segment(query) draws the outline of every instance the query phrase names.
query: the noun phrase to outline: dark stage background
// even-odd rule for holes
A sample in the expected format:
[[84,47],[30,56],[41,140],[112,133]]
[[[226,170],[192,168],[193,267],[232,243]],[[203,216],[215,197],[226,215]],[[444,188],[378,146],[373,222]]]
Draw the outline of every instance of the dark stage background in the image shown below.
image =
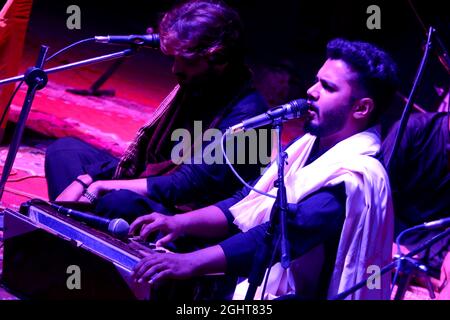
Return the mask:
[[[294,75],[291,95],[302,94],[314,78],[317,69],[323,61],[325,45],[330,38],[341,37],[371,41],[391,52],[399,66],[402,86],[401,90],[406,96],[409,91],[422,54],[422,46],[426,38],[423,30],[412,9],[408,0],[334,1],[290,1],[286,0],[268,1],[246,0],[247,1],[230,0],[226,2],[240,11],[246,28],[249,64],[255,67],[271,65],[281,65]],[[35,43],[41,42],[49,45],[55,50],[61,46],[92,35],[145,33],[146,28],[155,25],[163,12],[179,1],[165,0],[137,1],[139,0],[113,1],[61,0],[57,1],[43,0],[35,0],[29,26]],[[449,47],[450,23],[448,11],[444,7],[444,1],[432,0],[411,1],[427,26],[431,24],[437,28],[445,44]],[[433,54],[427,73],[421,87],[418,103],[428,110],[433,110],[438,102],[438,98],[432,86],[445,86],[449,79]],[[145,56],[146,63],[153,62],[160,67],[156,69],[164,80],[170,82],[170,71],[170,60],[157,53],[146,49]],[[81,8],[81,30],[68,30],[66,26],[67,15],[66,8],[74,3]],[[378,5],[381,10],[381,30],[369,30],[365,24],[370,14],[366,13],[368,5]],[[93,44],[87,50],[107,50],[104,46]]]

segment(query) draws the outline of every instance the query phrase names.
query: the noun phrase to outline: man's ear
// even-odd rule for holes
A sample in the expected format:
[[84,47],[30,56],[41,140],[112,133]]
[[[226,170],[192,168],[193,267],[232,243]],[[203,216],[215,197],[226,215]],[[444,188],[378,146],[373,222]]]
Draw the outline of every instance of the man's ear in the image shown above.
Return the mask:
[[372,98],[363,98],[356,101],[356,102],[353,109],[353,117],[356,119],[365,119],[363,118],[369,119],[375,107],[375,104]]

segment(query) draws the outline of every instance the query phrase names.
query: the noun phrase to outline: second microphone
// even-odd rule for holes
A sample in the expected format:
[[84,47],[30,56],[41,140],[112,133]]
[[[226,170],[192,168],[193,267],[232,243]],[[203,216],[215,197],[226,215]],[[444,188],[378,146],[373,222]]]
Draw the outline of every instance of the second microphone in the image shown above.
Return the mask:
[[257,116],[250,118],[245,120],[240,123],[233,126],[228,129],[228,133],[232,134],[251,129],[271,124],[278,119],[285,121],[292,119],[299,118],[305,115],[310,107],[309,103],[304,99],[298,99],[290,102],[286,104],[273,108],[266,112]]

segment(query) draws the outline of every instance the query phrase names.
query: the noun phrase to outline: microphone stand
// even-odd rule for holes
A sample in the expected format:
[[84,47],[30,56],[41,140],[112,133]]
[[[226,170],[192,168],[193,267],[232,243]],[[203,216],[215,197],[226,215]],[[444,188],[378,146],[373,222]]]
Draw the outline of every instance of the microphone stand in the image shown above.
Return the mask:
[[[437,31],[434,36],[437,43],[437,47],[434,51],[439,61],[443,67],[447,72],[448,73],[450,73],[450,57],[448,51],[438,33]],[[425,34],[426,36],[427,34],[427,28],[424,23],[416,8],[412,2],[411,0],[407,0],[414,14],[422,28]]]
[[428,59],[429,55],[429,51],[432,46],[432,37],[435,31],[434,27],[430,27],[429,29],[426,47],[418,70],[416,75],[415,80],[402,114],[396,134],[394,142],[392,149],[388,155],[386,162],[386,166],[388,174],[391,175],[391,167],[399,147],[408,123],[409,118],[412,111],[412,107],[414,99],[418,89],[419,84],[423,76]]
[[269,261],[270,253],[275,250],[278,250],[274,241],[277,230],[277,224],[279,224],[279,229],[281,240],[281,265],[286,269],[290,266],[289,243],[287,237],[287,219],[289,204],[288,206],[286,189],[284,181],[284,166],[287,160],[287,153],[282,150],[281,136],[283,119],[278,118],[274,120],[273,127],[277,134],[278,156],[277,155],[278,171],[278,177],[274,184],[278,189],[276,199],[271,212],[268,230],[265,235],[263,245],[257,251],[254,258],[251,272],[248,279],[249,286],[244,300],[253,300],[257,289],[262,283]]
[[72,88],[66,89],[67,92],[78,95],[87,96],[94,96],[98,97],[103,96],[111,96],[111,97],[115,95],[115,89],[106,89],[100,90],[100,88],[113,74],[122,64],[124,61],[124,59],[119,59],[114,62],[95,82],[91,85],[89,89],[78,89]]
[[[396,257],[394,261],[382,268],[377,277],[380,277],[386,273],[392,270],[400,264],[400,267],[403,267],[406,263],[410,264],[408,266],[409,272],[412,268],[416,268],[422,272],[426,272],[421,264],[412,259],[413,256],[429,248],[434,244],[450,235],[450,227],[448,229],[428,240],[423,244],[417,248],[411,251],[407,254],[400,257]],[[332,297],[331,300],[342,300],[351,294],[364,287],[369,279],[375,277],[372,274],[371,276],[363,280],[351,288]],[[395,300],[403,298],[405,292],[411,276],[407,276],[406,281],[402,280],[399,285],[398,289],[396,293]]]
[[38,58],[35,67],[32,67],[27,70],[24,75],[8,78],[0,81],[0,86],[6,84],[24,80],[28,86],[27,92],[15,131],[10,145],[0,181],[0,202],[4,192],[5,186],[15,160],[21,141],[27,118],[32,106],[36,91],[44,88],[48,81],[48,74],[101,62],[126,57],[131,55],[136,52],[136,48],[132,47],[118,52],[80,61],[44,70],[43,68],[48,49],[48,46],[41,46]]

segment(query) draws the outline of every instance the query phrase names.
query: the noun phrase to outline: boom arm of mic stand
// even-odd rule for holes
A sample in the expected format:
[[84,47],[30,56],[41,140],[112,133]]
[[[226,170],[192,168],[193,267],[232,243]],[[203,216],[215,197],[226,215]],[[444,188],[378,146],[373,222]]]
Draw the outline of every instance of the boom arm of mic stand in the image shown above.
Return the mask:
[[[50,74],[62,71],[93,64],[120,58],[129,56],[136,52],[136,49],[133,48],[129,48],[124,50],[110,54],[105,55],[76,62],[68,64],[47,69],[43,70],[46,74]],[[6,84],[15,82],[20,81],[25,79],[25,75],[8,78],[0,81],[0,86]]]
[[35,68],[29,68],[24,75],[6,79],[0,81],[0,86],[5,84],[23,80],[26,82],[29,87],[25,99],[13,137],[7,156],[0,181],[0,201],[1,201],[7,180],[11,171],[17,153],[20,145],[26,121],[32,105],[36,91],[44,88],[47,83],[47,74],[101,62],[114,59],[125,57],[130,55],[136,51],[133,47],[122,51],[69,64],[44,70],[42,68],[44,64],[48,49],[48,46],[42,46],[37,61]]

